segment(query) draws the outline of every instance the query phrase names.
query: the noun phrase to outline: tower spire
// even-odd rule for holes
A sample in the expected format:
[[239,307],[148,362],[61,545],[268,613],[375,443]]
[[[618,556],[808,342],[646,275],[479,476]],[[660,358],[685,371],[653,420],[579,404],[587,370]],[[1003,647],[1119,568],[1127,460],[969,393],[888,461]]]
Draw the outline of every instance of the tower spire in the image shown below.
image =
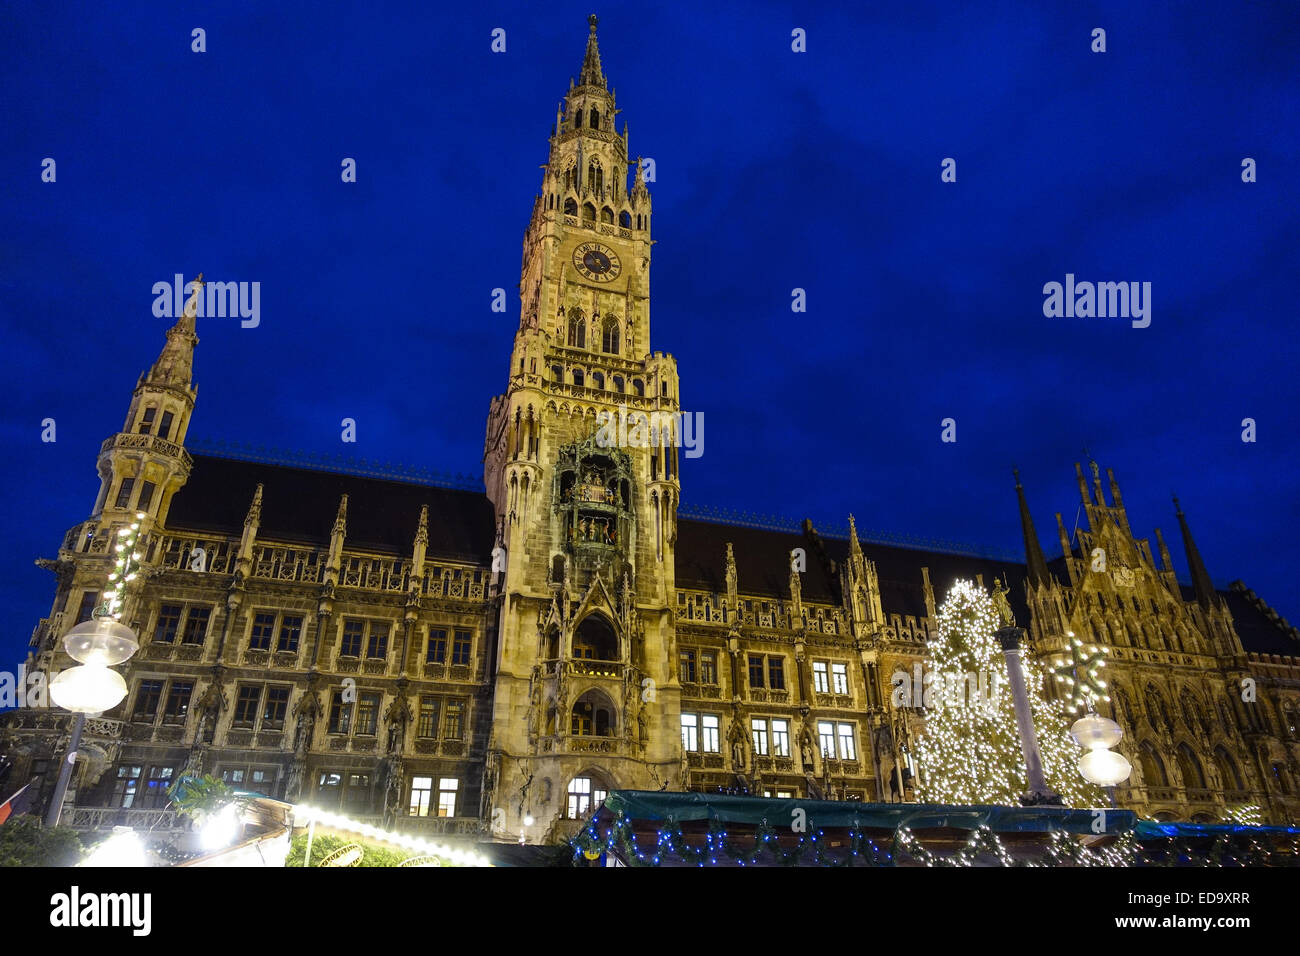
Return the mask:
[[1046,584],[1049,578],[1045,557],[1035,530],[1017,469],[1013,468],[1023,533],[1025,542],[1025,550],[1029,581],[1034,585]]
[[1192,581],[1198,602],[1204,610],[1208,610],[1214,601],[1215,593],[1210,577],[1192,537],[1186,518],[1180,507],[1179,500],[1175,494],[1173,500],[1182,535]]
[[191,296],[174,326],[166,332],[166,341],[158,358],[143,378],[141,383],[188,389],[191,385],[194,354],[194,349],[198,342],[196,331],[196,321],[200,298],[204,284],[202,272],[189,285],[192,289]]
[[588,16],[589,28],[589,33],[582,66],[578,79],[578,86],[598,86],[602,88],[606,88],[606,80],[602,71],[596,31],[598,19],[594,13]]

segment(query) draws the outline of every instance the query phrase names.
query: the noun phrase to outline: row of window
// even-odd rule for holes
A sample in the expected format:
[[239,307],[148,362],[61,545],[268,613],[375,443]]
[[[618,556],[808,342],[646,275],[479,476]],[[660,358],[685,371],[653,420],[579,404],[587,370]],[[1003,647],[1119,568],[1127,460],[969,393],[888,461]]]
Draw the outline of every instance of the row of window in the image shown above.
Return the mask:
[[[750,722],[753,753],[758,756],[791,757],[790,721],[785,718],[752,717]],[[715,714],[682,712],[681,717],[682,746],[685,751],[700,753],[719,753],[720,715]],[[855,724],[850,722],[818,721],[817,726],[819,748],[823,756],[831,759],[857,760]]]
[[114,500],[114,507],[121,509],[127,509],[137,511],[147,511],[151,506],[156,488],[155,482],[148,480],[141,481],[138,496],[133,502],[133,494],[135,490],[136,478],[128,476],[123,478],[119,484],[117,494]]
[[[713,685],[718,684],[717,653],[713,651],[700,651],[686,648],[679,653],[679,678],[684,683],[698,683]],[[777,655],[752,655],[748,656],[748,675],[750,688],[781,690],[786,688],[784,673],[784,658]],[[812,661],[814,690],[819,693],[849,694],[848,663],[829,661]]]
[[[181,643],[195,645],[204,644],[212,612],[211,606],[173,604],[162,604],[154,630],[153,642],[165,644]],[[257,610],[253,617],[248,647],[257,651],[297,652],[304,624],[304,615]],[[392,626],[391,622],[345,619],[339,645],[339,656],[375,659],[386,659]],[[455,630],[449,643],[447,629],[431,628],[428,632],[425,655],[426,663],[451,663],[455,665],[471,664],[473,635],[469,630]],[[86,592],[82,597],[77,623],[89,620],[99,601],[98,593]]]

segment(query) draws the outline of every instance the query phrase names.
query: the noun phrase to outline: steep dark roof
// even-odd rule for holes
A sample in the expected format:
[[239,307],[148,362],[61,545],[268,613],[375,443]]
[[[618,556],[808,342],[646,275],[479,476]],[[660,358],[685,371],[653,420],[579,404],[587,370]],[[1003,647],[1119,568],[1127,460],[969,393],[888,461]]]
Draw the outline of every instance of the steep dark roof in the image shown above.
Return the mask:
[[[678,519],[676,583],[679,587],[725,592],[725,557],[727,541],[733,544],[740,593],[789,599],[790,550],[801,546],[807,553],[807,569],[801,580],[803,599],[816,602],[830,602],[834,593],[824,565],[809,540],[803,534],[684,519]],[[941,604],[949,587],[958,578],[972,579],[983,574],[985,585],[991,588],[994,576],[1007,575],[1011,592],[1010,599],[1018,621],[1028,621],[1023,584],[1028,572],[1024,564],[980,557],[862,542],[863,555],[876,563],[885,613],[919,617],[926,616],[921,567],[928,567],[937,605]],[[850,547],[846,539],[822,537],[827,557],[843,565]]]
[[[1279,622],[1273,621],[1259,604],[1237,589],[1217,591],[1226,601],[1244,649],[1249,652],[1295,656],[1300,657],[1300,640],[1295,639]],[[1194,588],[1186,588],[1191,592],[1194,598]]]
[[487,563],[496,533],[492,506],[485,494],[441,487],[224,458],[196,454],[190,480],[174,498],[167,519],[169,528],[239,535],[257,483],[264,485],[259,538],[327,546],[341,495],[349,495],[347,546],[403,556],[411,553],[421,507],[429,505],[429,555]]

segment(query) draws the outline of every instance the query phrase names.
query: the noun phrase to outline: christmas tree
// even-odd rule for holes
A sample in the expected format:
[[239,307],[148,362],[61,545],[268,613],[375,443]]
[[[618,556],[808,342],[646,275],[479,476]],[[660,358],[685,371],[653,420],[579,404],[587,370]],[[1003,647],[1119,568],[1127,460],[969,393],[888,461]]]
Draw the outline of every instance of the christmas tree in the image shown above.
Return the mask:
[[[921,777],[917,791],[923,801],[936,803],[1017,805],[1029,785],[1003,653],[994,633],[1001,625],[989,595],[969,581],[957,581],[938,614],[938,639],[930,644],[930,678],[925,689],[925,728],[916,745]],[[1025,677],[1046,782],[1071,808],[1105,805],[1099,789],[1083,780],[1075,766],[1081,751],[1067,734],[1070,721],[1060,703],[1046,699],[1042,671],[1034,661],[1023,660]]]

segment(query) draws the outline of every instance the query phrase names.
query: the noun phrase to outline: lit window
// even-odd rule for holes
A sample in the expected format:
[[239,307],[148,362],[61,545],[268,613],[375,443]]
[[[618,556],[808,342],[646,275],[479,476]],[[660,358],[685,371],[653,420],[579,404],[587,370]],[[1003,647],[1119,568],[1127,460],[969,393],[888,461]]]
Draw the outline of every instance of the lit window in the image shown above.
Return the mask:
[[133,766],[119,766],[114,784],[113,805],[122,808],[131,808],[134,803],[142,770],[141,766],[135,765]]
[[438,817],[455,817],[456,801],[458,787],[458,778],[439,778],[438,807]]
[[788,721],[783,719],[773,719],[771,724],[772,754],[777,757],[790,757],[790,747]]
[[814,688],[817,693],[829,693],[829,687],[827,663],[823,661],[813,661]]
[[436,738],[438,729],[439,705],[438,698],[423,696],[420,700],[420,706],[417,729],[417,736],[423,738]]
[[376,693],[364,693],[359,696],[357,711],[357,717],[354,732],[359,735],[372,736],[376,735],[378,713],[380,708],[380,695]]
[[719,753],[719,715],[705,715],[701,716],[701,751],[705,753]]
[[432,777],[417,777],[412,778],[409,808],[409,816],[428,817],[432,801]]
[[682,746],[685,751],[698,751],[698,729],[697,714],[681,713]]
[[831,669],[833,692],[838,695],[848,695],[848,690],[847,665],[843,663],[832,663]]
[[769,754],[768,745],[768,733],[766,720],[759,718],[751,719],[751,726],[753,741],[754,754],[758,756],[765,756]]
[[464,706],[461,701],[448,701],[446,707],[444,725],[443,738],[449,740],[462,740]]
[[832,722],[820,721],[818,725],[819,747],[824,758],[834,758],[836,753],[835,727]]
[[856,760],[856,753],[853,723],[840,723],[838,727],[839,747],[840,758],[844,760]]
[[581,819],[589,815],[591,809],[592,787],[591,778],[579,777],[572,780],[568,789],[568,811],[567,815],[569,819]]

